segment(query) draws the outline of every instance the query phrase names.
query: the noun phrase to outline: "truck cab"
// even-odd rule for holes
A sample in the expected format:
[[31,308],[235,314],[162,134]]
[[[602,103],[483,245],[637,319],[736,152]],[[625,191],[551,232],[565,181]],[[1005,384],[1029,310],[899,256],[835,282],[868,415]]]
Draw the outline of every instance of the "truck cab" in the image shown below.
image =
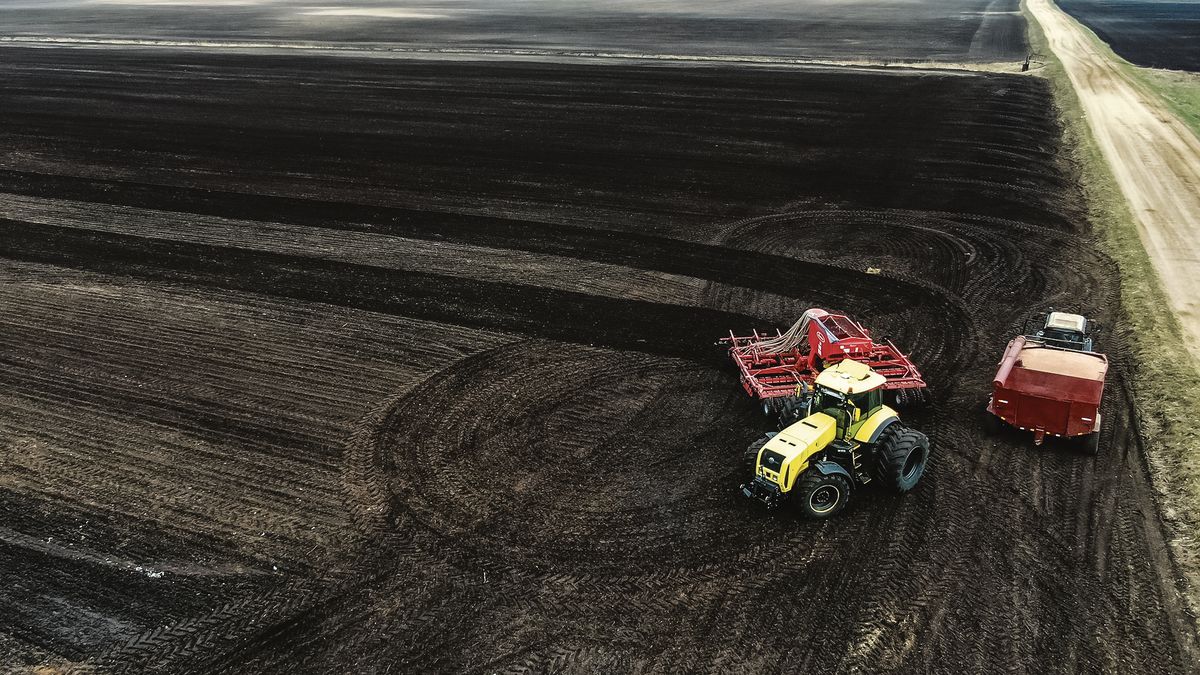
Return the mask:
[[1090,321],[1081,315],[1055,311],[1050,311],[1044,317],[1040,328],[1028,336],[1053,347],[1088,352],[1093,352],[1093,343],[1092,334],[1094,330]]

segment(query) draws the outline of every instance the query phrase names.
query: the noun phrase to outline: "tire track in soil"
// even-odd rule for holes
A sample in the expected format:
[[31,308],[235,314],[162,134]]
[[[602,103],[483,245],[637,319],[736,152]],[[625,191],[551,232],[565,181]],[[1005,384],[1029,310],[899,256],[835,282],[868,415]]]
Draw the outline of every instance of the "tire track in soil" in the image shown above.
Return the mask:
[[[157,281],[188,284],[251,292],[473,326],[507,330],[588,344],[600,339],[601,344],[688,358],[711,358],[712,335],[719,335],[730,326],[754,325],[752,316],[697,307],[684,307],[600,297],[553,289],[373,267],[331,260],[79,230],[55,226],[0,220],[0,253],[10,258]],[[884,281],[833,267],[775,256],[746,253],[738,255],[729,249],[640,237],[636,249],[623,250],[620,258],[659,262],[659,270],[714,280],[737,278],[744,287],[823,300],[834,299],[833,283],[843,292],[859,289],[880,305],[900,303],[900,297],[926,294],[899,280]],[[933,296],[931,309],[948,313],[963,312],[950,299]],[[326,278],[354,279],[354,287],[328,285]],[[664,332],[662,326],[690,326],[690,331]]]
[[[568,355],[558,346],[521,343],[460,362],[449,372],[440,374],[430,388],[420,387],[411,401],[399,402],[386,408],[392,415],[382,415],[387,420],[376,430],[376,425],[380,419],[380,414],[370,416],[359,432],[369,437],[370,442],[360,446],[357,442],[352,446],[367,454],[366,458],[357,461],[352,458],[360,455],[353,453],[350,466],[361,467],[350,473],[352,494],[368,497],[367,505],[360,507],[360,523],[371,523],[371,529],[387,528],[398,520],[406,526],[411,526],[413,521],[406,516],[401,518],[390,512],[397,508],[395,498],[385,498],[385,488],[379,484],[379,468],[385,460],[378,456],[379,451],[404,444],[396,442],[396,433],[406,438],[430,428],[429,424],[413,424],[411,414],[420,416],[439,415],[435,420],[448,419],[454,420],[459,407],[480,410],[474,401],[459,403],[463,385],[477,380],[469,379],[465,382],[457,375],[461,372],[465,378],[475,377],[491,385],[472,395],[487,401],[497,390],[507,392],[511,382],[495,377],[494,371],[498,368],[507,373],[509,379],[528,375],[527,365],[531,362],[548,371],[560,369],[561,365],[553,360],[580,359],[578,354]],[[551,575],[556,586],[565,586],[569,595],[578,596],[582,593],[589,598],[587,604],[600,603],[600,606],[611,606],[614,598],[614,589],[624,586],[619,579],[629,575],[635,585],[629,587],[630,594],[657,588],[672,589],[686,582],[686,574],[674,569],[656,574],[651,570],[638,574],[637,566],[630,567],[629,563],[638,557],[631,550],[617,565],[616,570],[594,572],[582,575],[577,572]],[[764,549],[755,542],[772,541],[771,537],[750,537],[748,541],[736,545],[728,544],[733,550],[749,549],[753,556],[742,555],[748,565],[757,565],[780,558],[780,547],[787,549],[798,547],[803,540],[792,537]],[[609,352],[604,359],[585,370],[585,375],[598,371],[604,373],[602,380],[611,384],[625,382],[628,369],[612,368],[613,359],[627,361],[631,358],[640,362],[639,367],[645,369],[654,364],[645,357],[631,357]],[[765,594],[769,585],[806,567],[795,562],[783,569],[742,587],[742,592],[753,592],[759,595]],[[702,572],[710,584],[724,585],[729,582],[727,575],[728,556],[722,556],[716,561],[702,566]],[[527,610],[538,609],[559,613],[566,610],[578,615],[579,601],[577,597],[574,604],[569,602],[564,606],[561,598],[547,605],[537,602],[521,604]],[[721,474],[730,474],[730,467],[726,466],[724,447],[718,447],[710,456],[711,469]],[[451,541],[455,542],[472,541],[476,539],[461,536],[462,532],[452,532],[447,540],[445,531],[437,535],[442,547]],[[305,612],[322,628],[314,634],[324,633],[330,623],[338,620],[312,612]],[[579,552],[576,547],[566,547],[566,553],[570,554],[569,561],[576,563],[595,555],[586,551]],[[762,524],[755,512],[736,508],[745,525]],[[477,549],[465,554],[476,565],[495,566],[487,561],[494,556],[482,556]],[[703,550],[703,542],[675,554],[688,558],[692,566],[696,564],[695,553]],[[510,575],[514,556],[510,554],[501,556],[505,563],[496,570],[498,579],[502,579],[507,569]],[[664,606],[657,604],[646,605],[636,600],[619,600],[623,603],[629,602],[648,611],[663,612]],[[491,423],[502,426],[511,420],[503,409],[495,413],[499,421],[484,420],[483,425]],[[794,528],[796,523],[785,517],[774,519],[774,527]],[[555,410],[553,414],[563,416],[572,426],[575,421],[573,410]],[[589,388],[595,384],[595,378],[582,377],[577,383],[589,387],[588,395],[595,395]],[[568,517],[585,518],[598,514],[578,513],[572,510],[562,514]],[[530,553],[537,554],[540,548],[534,541],[524,556],[516,556],[527,560]],[[714,599],[711,590],[698,595],[696,602]],[[720,505],[724,510],[736,504],[734,499],[721,499]],[[532,566],[547,563],[543,555],[534,555]],[[674,514],[661,514],[672,519],[665,522],[668,527],[675,525]],[[819,561],[818,549],[814,549],[808,559]],[[697,366],[682,363],[675,368],[695,369]],[[487,466],[490,473],[500,473],[493,463]],[[694,488],[708,494],[707,485],[702,484]],[[428,518],[424,518],[420,528],[428,530]],[[556,544],[551,559],[561,556]],[[473,433],[467,434],[474,437],[487,437],[487,433]],[[477,424],[473,418],[463,420],[462,424]],[[334,615],[351,621],[355,615],[352,611],[350,616]],[[693,494],[702,503],[714,501]],[[724,398],[733,396],[727,391],[721,391],[720,396]],[[615,571],[620,571],[623,577],[615,578],[610,576]],[[513,398],[519,406],[524,404],[524,398]],[[723,402],[717,409],[728,410],[727,402]],[[744,410],[742,415],[754,415],[754,410]],[[375,482],[362,480],[364,476],[376,478]],[[582,350],[600,355],[605,354],[596,350]],[[404,575],[395,573],[392,578],[403,579]],[[394,476],[403,477],[404,472],[393,472]],[[832,529],[827,525],[820,526],[821,531]],[[462,521],[451,518],[449,523],[456,524]],[[459,487],[462,481],[453,481],[454,487]],[[369,468],[375,462],[382,462],[373,469]],[[482,529],[491,524],[485,519]],[[600,424],[607,420],[602,419],[592,424]],[[486,500],[490,505],[495,500]],[[590,404],[588,410],[595,411]],[[456,542],[455,547],[464,545]],[[654,568],[661,567],[656,562]],[[549,581],[543,577],[542,583]],[[647,648],[643,642],[640,647]],[[603,514],[606,520],[609,514]]]
[[[67,551],[77,551],[81,529],[101,546],[118,545],[108,553],[117,561],[193,560],[214,557],[246,569],[215,587],[187,583],[188,568],[168,565],[160,581],[127,572],[96,588],[87,581],[113,576],[56,555],[45,560],[45,568],[56,572],[40,587],[18,591],[17,600],[48,616],[36,596],[49,589],[67,600],[55,608],[77,607],[81,618],[102,612],[131,622],[136,633],[146,624],[162,626],[206,599],[246,596],[248,586],[268,589],[279,583],[270,563],[300,574],[323,568],[307,565],[318,545],[334,545],[334,539],[322,540],[322,532],[339,520],[340,491],[333,480],[334,504],[322,509],[323,468],[338,469],[337,457],[324,461],[298,451],[307,446],[284,442],[286,450],[257,464],[255,454],[271,436],[260,435],[231,455],[219,447],[230,442],[228,431],[198,426],[212,444],[204,448],[181,438],[170,420],[146,423],[137,407],[105,408],[101,402],[85,408],[60,381],[52,386],[63,395],[41,407],[36,392],[41,375],[58,372],[89,396],[95,385],[127,377],[120,368],[96,369],[91,365],[102,360],[113,366],[164,346],[177,331],[183,338],[161,352],[201,350],[206,357],[204,370],[173,382],[169,391],[206,392],[202,382],[228,372],[229,364],[204,347],[225,341],[230,359],[264,366],[255,381],[267,388],[280,385],[279,366],[295,359],[295,346],[284,343],[242,359],[235,335],[253,345],[269,335],[294,335],[308,310],[280,315],[280,307],[263,300],[247,311],[225,296],[202,297],[180,291],[174,300],[102,277],[84,278],[65,270],[6,264],[0,270],[7,283],[0,335],[28,329],[29,313],[46,306],[68,309],[70,316],[49,331],[6,344],[4,356],[33,352],[38,359],[11,361],[4,373],[11,381],[0,401],[8,415],[0,416],[0,434],[37,439],[26,448],[0,448],[0,464],[6,468],[0,511],[8,524],[64,542]],[[337,381],[352,401],[377,388],[386,391],[387,372],[369,359],[372,349],[335,354],[358,367],[352,372],[341,366]],[[46,630],[25,611],[5,618],[38,627],[32,631],[19,631],[36,644],[60,643],[59,654],[86,655],[88,646],[66,647],[87,639],[70,612]],[[435,363],[465,352],[454,345],[471,344],[471,330],[461,329],[441,339],[442,346],[409,351]],[[372,339],[392,334],[387,323],[401,324],[408,333],[439,329],[427,324],[374,319]],[[307,357],[319,366],[323,353],[319,345],[350,340],[320,336],[306,341]],[[163,372],[155,368],[128,371],[138,385],[154,386]],[[233,387],[215,393],[233,417],[243,391]],[[272,532],[273,543],[254,538],[254,552],[241,551],[247,530]],[[212,317],[229,311],[227,331],[213,331]],[[72,508],[45,513],[47,500],[66,499]],[[278,425],[301,424],[319,434],[331,430],[299,418]],[[307,320],[337,328],[326,309]],[[25,500],[16,503],[8,489],[33,486]],[[135,297],[157,304],[161,314],[129,302]],[[43,577],[40,566],[19,568],[33,580]],[[107,539],[97,518],[116,522]],[[282,384],[277,400],[297,401]],[[182,313],[171,304],[180,299],[189,306]],[[331,447],[340,441],[341,431],[329,434]],[[293,382],[305,383],[303,374],[288,373]],[[359,369],[369,380],[365,388],[358,383]],[[76,334],[74,343],[57,337]],[[87,370],[68,367],[87,362]],[[80,288],[96,295],[78,295]]]
[[[322,311],[388,313],[474,327],[497,337],[423,376],[401,395],[377,391],[365,414],[345,426],[338,461],[320,463],[339,475],[353,528],[325,577],[295,574],[131,638],[93,661],[102,669],[123,672],[339,671],[383,664],[408,672],[792,671],[813,668],[845,672],[1027,669],[1182,672],[1189,664],[1178,643],[1186,621],[1171,604],[1170,562],[1155,552],[1162,541],[1124,386],[1122,346],[1114,339],[1114,377],[1106,410],[1109,453],[1094,460],[1057,449],[1033,450],[1023,437],[983,438],[975,415],[998,353],[1030,307],[1066,303],[1113,326],[1120,312],[1112,268],[1077,232],[1069,175],[1054,168],[1057,132],[1038,84],[998,77],[985,113],[940,128],[973,137],[922,147],[961,159],[906,161],[913,148],[880,145],[886,185],[936,185],[925,209],[906,208],[903,199],[838,200],[789,195],[789,208],[764,216],[712,217],[682,237],[666,225],[650,234],[531,219],[443,213],[162,185],[4,171],[2,191],[462,244],[577,259],[704,280],[693,308],[615,301],[582,293],[402,271],[259,251],[214,247],[0,220],[0,254],[177,292],[261,294],[253,301],[321,303]],[[749,329],[811,304],[847,310],[912,351],[931,379],[932,403],[905,416],[934,440],[935,461],[920,489],[903,499],[867,489],[834,523],[800,522],[787,513],[766,514],[737,498],[737,452],[763,426],[710,342],[729,328]],[[63,380],[40,383],[47,402],[74,400],[65,378],[104,385],[89,370],[67,368]],[[865,193],[804,175],[788,177],[819,195]],[[897,119],[918,128],[925,109],[906,98]],[[339,427],[296,416],[305,433],[334,433]],[[236,382],[214,382],[202,399],[236,391]],[[47,349],[71,358],[69,340],[53,338]],[[150,349],[148,362],[169,364],[169,348]],[[48,354],[12,363],[44,369]],[[884,275],[864,273],[878,259]],[[29,322],[14,334],[33,336]]]
[[[513,347],[503,348],[496,354],[489,353],[483,363],[483,372],[470,372],[481,366],[474,358],[459,362],[453,371],[439,374],[434,390],[442,391],[440,396],[428,389],[421,389],[421,395],[414,401],[407,401],[392,410],[414,410],[424,415],[431,411],[444,411],[445,418],[418,423],[401,415],[398,422],[384,427],[405,430],[407,442],[389,437],[382,447],[396,446],[410,448],[414,442],[420,443],[421,437],[414,438],[412,434],[423,434],[436,437],[449,445],[424,449],[414,458],[398,463],[393,459],[378,458],[393,478],[385,488],[376,485],[364,489],[373,505],[359,520],[360,524],[369,522],[371,530],[403,523],[404,528],[418,527],[433,533],[439,541],[469,539],[475,541],[495,541],[500,548],[511,547],[513,541],[523,541],[521,530],[508,531],[495,528],[502,523],[483,506],[495,506],[496,512],[505,514],[520,513],[520,508],[527,508],[528,504],[515,502],[510,498],[497,498],[494,493],[480,494],[470,488],[473,482],[444,471],[417,480],[413,476],[422,476],[421,470],[450,458],[442,455],[462,448],[463,438],[496,438],[497,428],[518,436],[515,440],[499,446],[511,451],[515,448],[528,448],[530,439],[558,438],[561,429],[579,428],[580,412],[554,407],[555,402],[573,393],[572,385],[590,389],[597,387],[597,382],[607,382],[609,387],[617,387],[616,391],[606,392],[600,384],[600,399],[581,404],[580,409],[595,415],[602,407],[600,401],[613,399],[640,400],[618,392],[630,381],[643,382],[654,374],[661,375],[658,362],[641,357],[632,371],[625,367],[615,367],[611,361],[601,359],[590,368],[581,372],[572,367],[562,348],[534,348],[532,357],[522,353],[530,348],[530,343],[521,343]],[[893,589],[893,593],[865,603],[858,614],[864,617],[873,617],[857,623],[856,637],[849,640],[850,644],[873,645],[865,652],[858,650],[840,658],[850,658],[846,665],[852,670],[868,669],[883,658],[885,663],[891,658],[898,665],[911,650],[907,636],[918,628],[911,620],[900,620],[877,617],[905,615],[909,617],[924,616],[929,606],[934,606],[932,613],[944,618],[947,614],[946,603],[937,599],[962,593],[962,586],[970,561],[960,557],[947,560],[927,559],[923,562],[913,559],[922,557],[914,548],[911,537],[922,538],[920,525],[926,525],[934,519],[925,507],[911,511],[914,515],[903,525],[887,527],[895,523],[875,522],[872,529],[901,532],[903,536],[884,547],[900,557],[874,561],[870,567],[857,570],[861,575],[876,574],[890,579],[902,570],[911,573],[913,581],[903,589]],[[561,549],[557,546],[548,553],[542,549],[537,539],[525,540],[524,546],[518,546],[518,552],[491,550],[486,546],[475,546],[468,556],[479,564],[478,559],[504,559],[504,565],[498,566],[484,562],[484,567],[491,567],[498,572],[511,568],[515,561],[525,560],[525,564],[536,570],[539,565],[572,564],[576,567],[597,558],[596,552],[588,547],[598,531],[609,531],[608,527],[585,527],[578,525],[562,529],[561,523],[555,523],[555,529],[559,535],[566,533],[568,541]],[[961,517],[963,503],[971,501],[969,496],[954,492],[970,492],[952,488],[948,494],[935,474],[931,475],[926,489],[940,499],[947,499],[952,503],[951,511],[958,516],[959,525],[939,533],[961,544],[963,539],[979,538],[976,533],[994,528],[996,523],[990,517],[985,520],[979,515],[964,522]],[[554,376],[564,371],[580,374],[580,380],[559,384],[567,389],[550,387],[549,391],[539,392],[539,396],[524,395],[516,397],[518,410],[511,410],[502,405],[490,411],[497,417],[480,419],[477,412],[485,408],[484,403],[494,406],[497,399],[503,400],[503,393],[511,394],[514,380],[531,379],[538,382],[554,382]],[[514,672],[520,672],[522,668],[538,668],[548,663],[557,664],[565,668],[609,663],[593,649],[581,648],[572,650],[559,647],[546,652],[522,657],[523,665],[515,668]],[[814,576],[822,576],[807,566],[794,566],[765,576],[756,583],[743,584],[737,589],[754,597],[764,597],[770,584],[785,582],[795,575],[811,583]],[[777,541],[787,545],[780,548],[763,550],[745,562],[750,565],[763,564],[784,556],[780,552],[796,547],[797,542],[757,532],[745,541],[735,539],[734,551],[746,547],[748,541]],[[980,666],[997,653],[992,650],[1013,650],[1014,660],[1023,660],[1029,656],[1029,650],[1015,642],[996,635],[991,647],[974,653]],[[574,601],[564,606],[562,601],[552,603],[548,606],[524,603],[525,610],[559,611],[578,612],[580,593],[577,574],[567,575],[575,587]],[[640,634],[631,649],[641,653],[663,653],[662,638]],[[565,418],[559,428],[523,428],[515,421],[544,419],[550,411]],[[840,657],[826,653],[785,652],[789,663],[804,662],[810,659],[825,662]],[[606,562],[625,572],[637,571],[636,566],[630,567],[629,562],[636,559],[630,548],[628,553],[618,556],[615,563],[610,559]],[[667,576],[677,577],[673,584],[689,587],[693,593],[700,581],[674,569]],[[585,593],[590,604],[612,597],[611,585],[606,583],[606,588]],[[577,508],[565,513],[554,512],[555,516],[567,516],[587,523],[588,511]],[[828,644],[845,644],[848,636],[831,629],[829,634],[830,642],[819,641]],[[738,652],[737,648],[717,641],[718,648],[711,650],[719,656]],[[465,424],[464,420],[470,421],[467,429],[444,438],[440,436],[455,424]],[[477,471],[485,469],[494,475],[496,471],[496,461],[480,461]],[[304,614],[314,617],[317,625],[327,629],[331,620],[327,617],[316,619],[317,613],[307,610]],[[545,457],[539,460],[529,456],[517,464],[532,465],[546,465]],[[657,610],[660,615],[671,615],[671,607],[641,605],[649,610]],[[388,510],[395,509],[397,503],[402,504],[407,516],[399,519]],[[710,566],[728,555],[723,548],[714,553],[710,548],[707,552],[716,556]],[[293,618],[285,622],[289,630],[295,630],[305,622]],[[636,532],[624,534],[639,545],[646,543]],[[1069,577],[1070,566],[1062,566],[1056,572],[1063,577]],[[561,449],[566,451],[584,446],[565,442]],[[479,404],[472,397],[462,398],[462,391],[470,391],[479,397]],[[617,430],[639,426],[634,422],[627,421],[624,425],[616,425]],[[1022,626],[1014,622],[1007,631],[1011,634],[1018,632]],[[937,648],[926,648],[922,653],[926,655],[938,654]],[[504,376],[494,371],[496,367],[513,368],[511,372],[502,370]],[[693,560],[689,548],[679,559]],[[723,578],[717,572],[712,576],[728,584],[728,574]],[[940,437],[934,434],[939,443],[946,443],[951,436]],[[720,605],[725,595],[710,596]],[[454,644],[447,644],[444,649],[452,653],[456,650]],[[325,594],[310,592],[310,597],[330,597]],[[656,447],[653,442],[637,444],[641,447]],[[1039,514],[1042,509],[1035,503],[1029,506]],[[1007,515],[1006,520],[1020,522],[1021,518]],[[507,592],[514,593],[525,586],[514,586]],[[526,524],[537,519],[523,518],[518,521]],[[775,616],[776,620],[795,620],[785,616]],[[969,484],[965,481],[953,481],[959,487]],[[278,630],[261,637],[269,640]],[[600,570],[602,576],[616,570]],[[613,455],[614,461],[622,458],[621,453]],[[940,583],[926,583],[933,579],[942,579]],[[382,495],[393,495],[381,503]],[[915,588],[921,588],[923,593],[912,593]],[[573,347],[572,352],[589,351]],[[467,372],[462,375],[457,374],[460,367]],[[451,515],[445,515],[442,511],[448,507]],[[1061,542],[1051,547],[1065,548]],[[722,409],[729,407],[726,403],[716,407]],[[502,458],[506,455],[503,450],[497,450]],[[1019,594],[1008,593],[1012,597],[1024,597]],[[488,385],[479,388],[479,380]],[[543,519],[543,528],[551,521]],[[482,430],[470,425],[484,425]],[[675,429],[678,423],[665,426]],[[836,587],[838,582],[831,580],[831,585]],[[1029,534],[1025,529],[1021,529],[1022,535]],[[948,278],[954,278],[958,273],[952,273]],[[918,504],[928,501],[918,498]],[[862,508],[880,506],[868,504]],[[632,604],[638,606],[639,602],[633,599]],[[975,482],[974,487],[978,488],[982,485]],[[422,659],[422,653],[413,657]],[[530,409],[520,409],[527,404]],[[933,421],[935,429],[940,424]],[[649,580],[643,578],[639,585]],[[744,666],[747,661],[737,661]],[[1019,536],[1013,531],[1014,540]],[[510,482],[518,486],[520,481]],[[620,360],[630,357],[616,357]],[[1055,590],[1054,595],[1062,595]]]
[[[956,577],[965,577],[965,562],[960,560],[958,564],[947,567],[940,563],[929,566],[924,574],[916,574],[910,590],[920,589],[924,592],[919,594],[915,602],[907,607],[911,616],[912,607],[921,608],[933,603],[939,606],[938,613],[945,615],[945,604],[937,602],[937,598],[952,589],[953,581],[931,584],[925,583],[927,579],[938,578],[952,580]],[[974,523],[965,523],[957,529],[944,534],[965,534],[978,530],[986,530],[993,525],[977,519]],[[878,634],[884,631],[878,628],[865,628],[865,632],[860,631],[860,641],[870,642],[873,637],[878,642]],[[864,613],[868,615],[881,614],[888,604],[895,608],[895,601],[879,604],[878,600]],[[920,540],[923,536],[911,527],[896,528],[908,537],[909,549],[913,538]],[[868,653],[862,663],[867,664],[877,663],[878,652],[887,651],[883,646]],[[884,564],[876,567],[875,572],[886,578],[892,577],[887,571],[894,568]],[[1024,660],[1023,655],[1028,655],[1026,651],[1018,651],[1016,661]],[[895,560],[895,569],[904,569],[906,564]],[[961,501],[955,500],[954,507],[956,512],[961,511]],[[1013,624],[1010,630],[1014,633],[1019,632],[1020,624]],[[891,649],[895,652],[904,653],[905,650],[899,650],[893,645]],[[901,558],[911,557],[911,553],[903,554]],[[1075,561],[1073,556],[1069,556],[1068,563]],[[919,517],[915,520],[920,523],[925,521]],[[981,653],[979,657],[984,658],[987,653]],[[903,591],[896,596],[906,596]],[[936,486],[929,489],[937,491]],[[1065,548],[1061,543],[1056,546]],[[414,466],[422,464],[414,462]],[[910,625],[909,630],[915,628]],[[488,434],[482,434],[485,438]],[[865,625],[870,626],[871,622]]]
[[[725,421],[734,429],[753,428],[754,419],[733,393],[714,386],[724,375],[686,362],[558,345],[523,342],[459,362],[391,411],[380,444],[387,493],[406,517],[448,539],[470,540],[479,549],[504,548],[490,557],[503,557],[508,565],[550,567],[560,560],[579,565],[602,560],[608,572],[638,572],[638,559],[670,557],[702,566],[770,537],[713,529],[721,524],[704,511],[728,500],[705,492],[714,471],[729,481],[725,447],[740,439],[713,420],[682,437],[676,430],[693,415]],[[648,468],[663,485],[657,492],[635,478]],[[688,529],[670,531],[655,519],[669,516],[677,527],[685,520]],[[597,483],[579,485],[572,476],[590,475]],[[653,413],[669,416],[651,424]],[[471,439],[489,439],[485,445],[474,445]],[[525,467],[542,468],[531,476]],[[730,408],[741,412],[730,419]]]

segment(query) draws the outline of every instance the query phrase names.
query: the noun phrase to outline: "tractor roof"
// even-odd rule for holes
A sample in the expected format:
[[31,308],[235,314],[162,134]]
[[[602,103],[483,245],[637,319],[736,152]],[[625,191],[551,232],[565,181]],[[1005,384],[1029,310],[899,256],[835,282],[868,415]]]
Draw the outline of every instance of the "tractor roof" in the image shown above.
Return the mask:
[[1086,325],[1086,321],[1084,317],[1080,315],[1062,312],[1049,312],[1045,326],[1046,328],[1066,330],[1083,333]]
[[863,363],[849,359],[846,359],[823,371],[816,377],[816,384],[846,394],[857,394],[875,389],[887,383],[885,377],[873,371],[870,367]]

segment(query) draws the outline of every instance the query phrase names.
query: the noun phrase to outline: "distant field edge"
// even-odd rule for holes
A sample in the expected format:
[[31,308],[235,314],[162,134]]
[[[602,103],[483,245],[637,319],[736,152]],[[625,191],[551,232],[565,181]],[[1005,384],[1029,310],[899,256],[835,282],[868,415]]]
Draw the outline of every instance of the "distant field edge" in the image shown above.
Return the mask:
[[1168,551],[1183,577],[1170,577],[1189,617],[1193,654],[1200,613],[1200,429],[1200,375],[1186,348],[1181,325],[1168,303],[1156,272],[1138,234],[1134,218],[1084,116],[1082,106],[1061,62],[1052,51],[1039,23],[1024,1],[1020,5],[1026,17],[1030,48],[1047,63],[1037,74],[1050,82],[1063,129],[1065,158],[1075,166],[1087,204],[1089,220],[1101,249],[1113,259],[1120,270],[1122,326],[1115,326],[1106,343],[1126,342],[1134,360],[1131,375],[1136,394],[1138,427],[1161,514],[1170,533]]
[[[1080,26],[1101,52],[1121,67],[1146,94],[1157,98],[1196,134],[1200,138],[1200,72],[1151,67],[1134,64],[1119,54],[1087,24],[1080,21],[1073,15],[1069,15]],[[1027,11],[1027,23],[1035,20]],[[1049,50],[1043,42],[1040,49]]]
[[100,38],[84,38],[45,36],[0,36],[0,48],[109,50],[116,49],[152,49],[181,52],[206,52],[305,56],[340,58],[420,60],[545,62],[558,63],[593,62],[599,64],[662,64],[695,67],[706,66],[858,70],[892,72],[983,72],[1016,73],[1021,71],[1020,59],[978,61],[913,57],[877,57],[843,58],[795,57],[764,54],[705,54],[633,51],[618,49],[571,49],[369,46],[358,46],[296,41]]

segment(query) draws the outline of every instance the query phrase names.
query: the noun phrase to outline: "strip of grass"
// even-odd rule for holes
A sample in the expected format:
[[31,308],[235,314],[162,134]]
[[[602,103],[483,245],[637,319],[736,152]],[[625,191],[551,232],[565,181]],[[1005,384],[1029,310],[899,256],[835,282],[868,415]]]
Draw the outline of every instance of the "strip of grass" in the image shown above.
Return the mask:
[[[1127,76],[1146,93],[1157,98],[1200,138],[1200,73],[1140,67],[1129,62],[1114,52],[1111,47],[1085,25],[1080,26],[1099,51],[1122,68]],[[1042,42],[1033,49],[1049,57],[1053,56],[1043,37]],[[1027,10],[1025,14],[1032,31],[1036,21]],[[1043,35],[1040,26],[1036,26],[1039,36]]]
[[1126,62],[1124,65],[1135,80],[1159,96],[1176,116],[1183,121],[1200,137],[1200,73],[1142,68]]
[[1086,34],[1102,53],[1119,65],[1129,78],[1146,93],[1155,97],[1200,137],[1200,73],[1149,68],[1138,66],[1129,62],[1114,52],[1111,47],[1086,26],[1082,26]]
[[1132,377],[1141,435],[1145,445],[1152,479],[1165,518],[1174,535],[1170,546],[1188,581],[1187,601],[1194,617],[1200,613],[1200,464],[1200,373],[1185,346],[1181,326],[1170,308],[1156,272],[1139,237],[1135,220],[1085,119],[1081,103],[1060,61],[1053,53],[1039,24],[1022,1],[1031,49],[1040,54],[1047,65],[1036,73],[1049,79],[1059,109],[1067,153],[1078,168],[1089,211],[1088,217],[1102,250],[1116,262],[1121,274],[1122,326],[1118,328],[1126,338],[1135,360]]

